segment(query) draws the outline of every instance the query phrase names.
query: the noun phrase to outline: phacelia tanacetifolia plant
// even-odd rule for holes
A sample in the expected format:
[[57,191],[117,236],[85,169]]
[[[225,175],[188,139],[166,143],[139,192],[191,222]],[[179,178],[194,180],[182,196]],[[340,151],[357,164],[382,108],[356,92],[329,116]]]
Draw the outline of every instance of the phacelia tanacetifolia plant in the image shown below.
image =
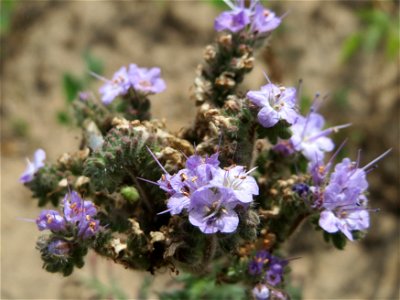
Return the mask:
[[[254,52],[280,24],[283,19],[256,1],[226,1],[230,10],[223,12],[216,18],[214,26],[218,34],[215,42],[205,48],[203,64],[198,67],[191,96],[198,108],[194,122],[178,134],[168,132],[163,123],[152,119],[150,113],[151,95],[163,92],[166,87],[159,68],[146,68],[133,64],[122,67],[109,79],[93,74],[104,83],[99,90],[101,102],[91,93],[82,92],[73,104],[77,124],[83,130],[81,147],[75,153],[63,153],[56,163],[45,162],[45,152],[39,148],[20,179],[42,206],[50,204],[58,208],[43,210],[36,220],[37,228],[48,233],[39,238],[37,245],[47,271],[70,275],[75,267],[81,268],[84,264],[84,257],[89,249],[129,269],[146,270],[154,274],[160,269],[182,270],[192,275],[192,281],[186,281],[186,291],[175,292],[182,298],[188,297],[190,282],[206,279],[215,288],[204,291],[204,298],[232,299],[216,287],[226,285],[240,287],[242,291],[232,297],[263,299],[289,299],[287,274],[291,259],[281,257],[281,246],[304,220],[308,220],[336,247],[342,249],[347,241],[359,240],[370,227],[369,215],[372,210],[367,201],[367,175],[374,165],[385,153],[364,167],[360,166],[360,157],[354,162],[347,157],[335,165],[335,158],[343,143],[325,164],[325,154],[336,149],[330,135],[348,124],[325,128],[325,118],[317,112],[318,96],[306,116],[300,115],[297,88],[275,84],[265,75],[267,83],[256,90],[239,92],[238,87],[255,63]],[[167,300],[173,294],[160,294]]]

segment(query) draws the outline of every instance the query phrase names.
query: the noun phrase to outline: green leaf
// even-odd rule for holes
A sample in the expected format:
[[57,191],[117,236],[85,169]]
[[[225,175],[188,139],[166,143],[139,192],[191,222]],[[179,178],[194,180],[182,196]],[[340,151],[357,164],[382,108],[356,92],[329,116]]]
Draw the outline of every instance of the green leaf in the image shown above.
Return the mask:
[[349,36],[344,42],[342,46],[341,57],[342,57],[342,61],[345,62],[349,60],[357,51],[360,47],[362,41],[362,37],[360,33],[356,33],[356,34]]
[[384,34],[384,32],[380,26],[370,26],[366,32],[365,35],[363,43],[363,48],[367,51],[372,52],[377,49],[379,42],[382,38]]
[[78,94],[78,92],[82,90],[82,82],[77,78],[73,75],[69,73],[65,73],[63,77],[63,85],[64,91],[66,98],[67,103],[72,103],[76,98]]
[[58,111],[57,114],[57,121],[62,125],[70,125],[72,121],[70,116],[67,111]]
[[0,18],[0,33],[3,34],[7,32],[9,28],[11,17],[14,10],[15,6],[18,3],[14,0],[3,0],[1,1]]
[[[394,27],[389,32],[386,43],[386,54],[389,60],[390,59],[396,59],[400,51],[400,40],[399,33],[397,27]],[[396,26],[397,24],[392,25]]]

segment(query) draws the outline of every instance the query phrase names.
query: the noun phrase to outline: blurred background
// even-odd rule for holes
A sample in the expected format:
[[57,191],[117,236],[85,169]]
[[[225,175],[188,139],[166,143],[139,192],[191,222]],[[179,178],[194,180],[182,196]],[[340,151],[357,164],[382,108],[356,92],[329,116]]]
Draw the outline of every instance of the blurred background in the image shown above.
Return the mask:
[[[81,132],[71,124],[69,105],[79,89],[85,88],[95,92],[101,83],[90,79],[89,69],[110,77],[120,66],[135,63],[142,67],[160,66],[167,84],[167,91],[152,98],[154,118],[166,118],[169,130],[176,131],[190,123],[196,111],[189,95],[197,64],[201,62],[203,49],[216,35],[213,29],[213,20],[224,7],[219,1],[20,1],[1,0],[1,11],[1,214],[1,299],[112,299],[157,297],[157,292],[173,288],[174,275],[167,272],[155,278],[145,273],[128,271],[90,253],[85,267],[67,278],[42,271],[39,253],[34,248],[39,233],[33,223],[18,221],[19,217],[35,219],[40,211],[18,179],[25,167],[25,157],[31,157],[35,149],[41,147],[48,153],[48,161],[55,161],[61,153],[77,149]],[[349,244],[343,252],[323,243],[321,235],[304,225],[285,250],[288,256],[302,258],[291,262],[293,285],[302,288],[304,299],[399,299],[399,224],[399,114],[400,110],[399,75],[399,2],[389,1],[269,1],[266,5],[280,15],[287,14],[281,27],[273,33],[265,48],[258,52],[256,66],[241,89],[257,89],[266,82],[261,71],[266,70],[272,80],[287,86],[297,85],[299,78],[303,80],[302,102],[304,108],[316,92],[328,96],[321,110],[330,125],[352,122],[353,126],[333,136],[337,144],[349,137],[344,155],[355,158],[358,149],[362,149],[362,164],[366,164],[389,148],[394,149],[369,176],[371,207],[380,208],[380,213],[372,213],[371,230],[362,242]]]

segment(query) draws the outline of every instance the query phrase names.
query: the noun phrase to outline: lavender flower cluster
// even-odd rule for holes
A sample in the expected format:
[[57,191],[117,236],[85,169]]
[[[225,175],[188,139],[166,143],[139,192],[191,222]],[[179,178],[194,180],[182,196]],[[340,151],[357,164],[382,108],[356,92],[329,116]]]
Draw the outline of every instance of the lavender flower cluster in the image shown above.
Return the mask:
[[233,1],[227,0],[223,0],[232,10],[223,12],[215,19],[214,27],[216,31],[229,31],[235,33],[247,29],[251,32],[259,35],[270,32],[278,27],[281,22],[281,18],[277,17],[274,12],[264,7],[260,4],[258,0],[251,0],[248,6],[245,5],[245,0],[239,0]]
[[326,137],[331,133],[350,126],[350,124],[346,124],[332,127],[327,129],[323,129],[325,122],[323,116],[315,112],[315,108],[312,108],[309,114],[305,117],[298,112],[297,105],[297,93],[295,87],[290,87],[278,86],[270,82],[267,76],[268,84],[261,87],[260,91],[249,91],[246,95],[250,102],[260,109],[258,112],[258,121],[263,127],[268,128],[276,126],[279,121],[283,121],[290,125],[292,135],[289,140],[280,140],[274,149],[279,152],[285,155],[290,155],[300,151],[310,162],[322,161],[324,153],[334,150],[334,144],[331,139]]
[[105,83],[99,90],[102,101],[105,105],[109,105],[116,97],[127,95],[131,87],[136,92],[147,94],[156,94],[165,90],[166,86],[165,81],[160,77],[161,73],[160,68],[141,68],[134,64],[130,64],[128,68],[122,67],[113,75],[112,80],[101,78]]
[[356,163],[352,162],[349,158],[344,159],[341,163],[337,164],[333,173],[329,175],[328,171],[331,167],[335,154],[327,165],[323,165],[325,152],[331,152],[334,148],[334,142],[326,136],[352,124],[346,124],[323,129],[325,122],[324,117],[316,112],[317,95],[309,114],[305,117],[298,112],[296,106],[296,89],[292,87],[288,88],[272,84],[266,75],[268,83],[258,91],[249,91],[246,96],[259,109],[257,117],[260,124],[264,127],[268,128],[276,126],[278,122],[283,121],[290,125],[292,135],[289,140],[281,140],[274,146],[274,150],[286,156],[299,152],[310,162],[308,168],[313,180],[312,185],[302,184],[294,186],[293,190],[303,196],[307,196],[309,191],[312,191],[313,202],[312,207],[320,213],[319,226],[329,233],[342,232],[349,240],[353,240],[352,231],[364,231],[369,228],[369,211],[365,194],[368,187],[366,176],[369,167],[387,154],[390,150],[385,153],[364,168],[359,168],[359,157]]
[[37,226],[40,231],[47,230],[67,236],[71,233],[75,237],[80,240],[86,240],[96,235],[99,230],[99,221],[94,218],[97,213],[97,209],[91,201],[85,200],[82,199],[77,192],[72,191],[65,195],[63,202],[63,216],[57,210],[43,210],[40,214],[36,221]]
[[[175,174],[171,175],[159,164],[165,173],[161,177],[156,184],[168,194],[169,198],[167,204],[168,209],[162,213],[168,212],[172,215],[187,213],[190,223],[200,229],[203,233],[212,234],[217,232],[228,233],[234,232],[238,226],[239,222],[239,218],[235,208],[240,207],[247,209],[253,201],[253,196],[258,195],[259,189],[256,181],[253,177],[249,175],[254,169],[246,171],[245,167],[233,165],[223,169],[219,167],[218,152],[208,157],[203,158],[199,155],[193,155],[187,158],[186,164],[186,168],[180,170]],[[154,154],[152,154],[157,161],[158,161]]]
[[376,162],[388,154],[390,149],[362,168],[359,167],[360,161],[360,156],[355,163],[348,158],[346,158],[336,165],[333,172],[329,173],[332,166],[333,158],[337,155],[333,155],[329,162],[325,165],[321,162],[310,164],[309,169],[312,176],[312,180],[313,184],[310,188],[313,194],[314,206],[321,211],[319,220],[319,224],[326,232],[331,233],[342,232],[349,240],[353,240],[353,231],[364,231],[368,229],[370,224],[368,202],[366,195],[368,184],[366,176],[373,169]]

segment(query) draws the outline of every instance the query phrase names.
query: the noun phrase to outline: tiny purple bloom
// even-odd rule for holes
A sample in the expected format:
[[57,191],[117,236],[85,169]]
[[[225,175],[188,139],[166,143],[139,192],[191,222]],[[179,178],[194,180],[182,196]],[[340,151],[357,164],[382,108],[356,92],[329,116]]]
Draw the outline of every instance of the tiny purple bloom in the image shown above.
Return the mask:
[[38,218],[36,219],[36,223],[40,231],[47,230],[51,230],[56,232],[64,230],[66,224],[64,218],[60,215],[58,211],[52,210],[43,210],[40,214]]
[[294,149],[301,152],[309,161],[314,162],[323,161],[324,155],[325,152],[329,152],[333,150],[334,144],[330,138],[325,136],[329,134],[334,130],[323,130],[324,124],[325,123],[324,119],[320,114],[314,113],[310,113],[308,117],[306,118],[299,116],[296,121],[291,128],[293,134],[290,139]]
[[249,172],[245,172],[245,168],[242,166],[234,166],[225,170],[219,169],[214,177],[210,182],[211,185],[219,187],[224,187],[232,190],[234,196],[239,202],[244,203],[249,203],[253,201],[253,195],[259,195],[259,189],[256,181],[253,177],[249,175],[254,169],[250,170]]
[[366,230],[369,226],[369,212],[367,208],[367,200],[364,194],[368,187],[368,183],[366,179],[366,171],[362,168],[358,168],[358,163],[351,162],[347,157],[342,162],[336,165],[334,171],[331,175],[328,184],[325,188],[322,205],[324,210],[320,213],[319,225],[326,231],[330,233],[341,231],[350,240],[354,240],[350,231],[359,230]]
[[266,300],[268,299],[270,295],[270,291],[267,287],[267,286],[263,284],[258,284],[260,285],[257,285],[253,288],[252,293],[253,297],[257,300]]
[[253,275],[258,275],[262,273],[264,267],[268,262],[270,255],[267,251],[263,250],[259,251],[258,251],[255,256],[251,261],[249,264],[248,269],[250,274]]
[[319,224],[326,232],[333,233],[340,231],[350,240],[353,241],[353,237],[350,231],[357,230],[365,230],[369,228],[369,215],[368,211],[364,209],[352,212],[348,212],[344,211],[340,213],[335,213],[332,211],[326,210],[321,213],[319,221]]
[[186,162],[186,168],[190,170],[193,170],[199,166],[203,164],[205,164],[210,165],[214,167],[218,167],[220,163],[218,159],[218,153],[215,153],[208,157],[207,155],[205,158],[204,158],[199,155],[192,155],[189,157],[188,158]]
[[21,176],[19,180],[22,183],[27,183],[33,180],[34,176],[35,173],[44,166],[44,161],[46,157],[46,153],[43,149],[39,149],[35,151],[34,155],[33,162],[30,162],[28,158],[27,161],[27,166],[24,172]]
[[277,17],[274,12],[270,10],[265,8],[260,4],[256,5],[252,23],[252,30],[257,33],[264,33],[269,32],[275,29],[279,26],[281,22],[281,18]]
[[282,282],[284,268],[287,264],[288,262],[287,261],[271,255],[270,261],[268,265],[268,269],[266,273],[266,279],[269,284],[273,286],[275,286]]
[[325,165],[324,164],[317,161],[313,161],[309,163],[308,171],[311,173],[312,179],[314,185],[319,186],[324,182],[329,171],[330,165],[331,164]]
[[298,183],[294,185],[293,184],[292,191],[293,191],[299,195],[300,197],[304,198],[308,195],[310,191],[310,187],[307,184],[303,183]]
[[233,9],[235,10],[222,12],[215,20],[214,27],[216,31],[220,31],[227,30],[235,33],[245,28],[250,22],[250,13],[247,9],[239,8]]
[[81,198],[77,192],[73,191],[65,195],[63,203],[64,205],[64,213],[65,219],[69,222],[74,223],[81,220],[82,218],[85,219],[89,216],[92,217],[97,214],[97,210],[94,205],[91,201],[85,201]]
[[267,85],[261,87],[261,91],[249,91],[246,96],[249,98],[252,103],[261,108],[258,114],[258,120],[263,127],[270,128],[277,124],[280,120],[284,120],[291,124],[295,122],[299,116],[296,110],[296,89],[292,87],[286,88],[281,88],[269,82]]
[[129,75],[130,82],[134,89],[139,92],[155,94],[159,93],[165,90],[166,86],[165,81],[161,77],[161,72],[160,68],[139,68],[136,64],[131,64],[128,71]]
[[83,239],[87,239],[93,237],[99,230],[99,221],[97,220],[91,219],[90,215],[86,215],[86,218],[81,220],[80,221],[78,225],[78,236],[82,238]]
[[189,213],[189,220],[191,224],[198,227],[203,233],[212,234],[217,232],[230,233],[235,231],[239,222],[239,218],[234,209],[236,205],[236,200],[228,189],[219,188],[221,189],[207,188],[197,190],[193,195],[191,199],[192,201]]
[[109,105],[116,97],[124,95],[127,93],[130,87],[130,79],[126,67],[121,67],[113,76],[112,80],[106,80],[106,82],[101,88],[100,86],[99,92],[101,95],[102,102],[106,105]]
[[82,91],[78,93],[78,99],[83,102],[85,102],[89,100],[91,96],[90,92],[84,91]]

